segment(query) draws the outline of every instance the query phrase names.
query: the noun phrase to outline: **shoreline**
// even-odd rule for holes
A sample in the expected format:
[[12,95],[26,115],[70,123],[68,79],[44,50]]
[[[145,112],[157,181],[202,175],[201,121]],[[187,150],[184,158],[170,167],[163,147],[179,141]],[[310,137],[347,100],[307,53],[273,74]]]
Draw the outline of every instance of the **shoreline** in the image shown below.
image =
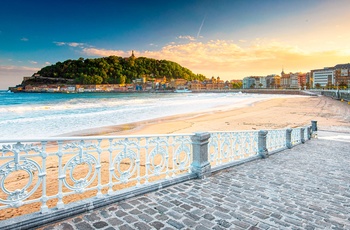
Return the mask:
[[105,135],[109,136],[130,135],[165,134],[170,134],[189,133],[205,131],[224,131],[274,129],[290,128],[311,124],[311,120],[317,120],[319,128],[339,131],[344,130],[350,132],[350,107],[345,103],[325,97],[291,97],[287,98],[271,98],[237,107],[233,107],[228,109],[224,107],[211,110],[176,115],[118,125],[108,126],[83,130],[75,132],[70,132],[58,136],[61,137],[69,135],[78,136],[98,136]]

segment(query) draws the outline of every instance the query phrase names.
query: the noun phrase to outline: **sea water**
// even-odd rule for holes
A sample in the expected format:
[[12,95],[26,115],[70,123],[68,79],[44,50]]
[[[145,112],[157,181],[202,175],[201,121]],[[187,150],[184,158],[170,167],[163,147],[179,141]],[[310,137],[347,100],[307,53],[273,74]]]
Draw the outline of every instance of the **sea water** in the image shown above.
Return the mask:
[[[75,94],[47,93],[9,93],[5,91],[0,91],[0,139],[12,139],[43,138],[61,135],[88,129],[118,125],[175,115],[196,112],[213,111],[245,106],[249,105],[257,101],[265,100],[272,97],[276,97],[276,95],[267,95],[232,93],[190,93],[186,94],[166,93],[79,93]],[[278,97],[286,97],[279,94]]]

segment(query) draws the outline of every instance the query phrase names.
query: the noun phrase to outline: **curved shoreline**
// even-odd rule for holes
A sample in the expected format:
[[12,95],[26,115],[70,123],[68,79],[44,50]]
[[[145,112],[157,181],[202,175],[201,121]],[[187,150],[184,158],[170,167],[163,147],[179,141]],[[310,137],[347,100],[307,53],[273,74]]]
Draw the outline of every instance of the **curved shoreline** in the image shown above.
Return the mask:
[[65,136],[69,135],[78,136],[109,135],[136,135],[159,134],[186,133],[205,131],[223,131],[246,130],[273,129],[278,129],[290,127],[295,127],[310,124],[311,120],[317,120],[320,128],[329,130],[336,129],[337,131],[346,130],[350,130],[350,106],[344,103],[325,97],[292,97],[290,98],[273,98],[261,101],[251,103],[242,107],[226,109],[224,107],[220,109],[207,111],[202,111],[198,113],[189,113],[130,123],[84,130],[76,132],[67,133],[59,136]]

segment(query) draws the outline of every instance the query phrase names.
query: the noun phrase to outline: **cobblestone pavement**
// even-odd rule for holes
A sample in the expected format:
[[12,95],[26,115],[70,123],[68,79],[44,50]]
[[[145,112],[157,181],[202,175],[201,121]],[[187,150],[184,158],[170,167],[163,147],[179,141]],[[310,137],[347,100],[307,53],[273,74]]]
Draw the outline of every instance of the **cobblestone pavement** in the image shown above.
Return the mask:
[[318,138],[271,156],[267,159],[254,161],[219,172],[206,179],[190,181],[116,203],[112,205],[39,228],[44,230],[55,229],[78,229],[82,230],[97,229],[126,229],[196,229],[200,230],[211,229],[350,229],[350,134],[346,134],[319,132]]

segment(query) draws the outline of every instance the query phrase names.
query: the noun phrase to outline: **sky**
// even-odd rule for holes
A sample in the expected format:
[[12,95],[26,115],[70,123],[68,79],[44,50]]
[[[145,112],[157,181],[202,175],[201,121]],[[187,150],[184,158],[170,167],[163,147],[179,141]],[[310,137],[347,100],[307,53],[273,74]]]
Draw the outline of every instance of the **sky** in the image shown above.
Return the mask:
[[213,76],[226,80],[239,79],[249,76],[265,76],[271,74],[280,74],[283,68],[285,72],[307,72],[311,70],[350,62],[350,0],[165,0],[94,0],[29,0],[0,0],[0,89],[4,89],[21,83],[24,76],[31,76],[43,67],[70,59],[103,57],[112,55],[129,57],[133,49],[136,57],[144,57],[174,61],[198,74],[203,74],[209,78]]

